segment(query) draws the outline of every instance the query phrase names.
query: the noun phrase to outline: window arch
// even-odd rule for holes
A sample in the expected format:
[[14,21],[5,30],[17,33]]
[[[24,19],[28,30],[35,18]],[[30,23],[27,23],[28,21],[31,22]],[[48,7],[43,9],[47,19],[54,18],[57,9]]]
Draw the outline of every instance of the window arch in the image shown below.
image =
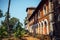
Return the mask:
[[44,19],[44,23],[47,27],[48,25],[48,20],[46,19]]
[[40,18],[40,9],[38,12],[38,18]]
[[58,0],[58,4],[60,4],[60,0]]
[[43,28],[44,24],[44,21],[41,21],[41,25]]
[[39,23],[39,27],[41,27],[42,26],[40,21]]
[[58,16],[58,21],[60,21],[60,13]]
[[41,34],[43,34],[43,33],[44,21],[41,21],[41,26],[40,24],[41,28],[40,26],[41,30]]
[[45,16],[46,14],[46,4],[44,4],[43,8],[43,12]]
[[44,24],[46,28],[47,34],[49,34],[49,32],[48,21],[47,19],[44,19]]
[[47,26],[47,22],[45,20],[44,24],[45,22],[45,26]]
[[47,23],[48,22],[44,21],[44,26],[43,31],[44,29],[44,34],[47,34]]

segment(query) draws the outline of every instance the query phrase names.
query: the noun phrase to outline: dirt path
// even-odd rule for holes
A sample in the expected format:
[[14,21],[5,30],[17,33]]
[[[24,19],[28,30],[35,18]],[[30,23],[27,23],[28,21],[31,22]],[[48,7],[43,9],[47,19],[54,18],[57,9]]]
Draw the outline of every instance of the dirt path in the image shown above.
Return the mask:
[[40,39],[27,35],[26,37],[25,35],[26,40],[40,40]]
[[[39,39],[28,35],[24,35],[26,36],[22,37],[22,39],[11,37],[9,39],[12,40],[41,40]],[[6,38],[4,39],[2,40],[8,40],[8,39],[9,38]]]
[[40,39],[36,38],[30,36],[28,37],[24,37],[28,40],[38,40]]

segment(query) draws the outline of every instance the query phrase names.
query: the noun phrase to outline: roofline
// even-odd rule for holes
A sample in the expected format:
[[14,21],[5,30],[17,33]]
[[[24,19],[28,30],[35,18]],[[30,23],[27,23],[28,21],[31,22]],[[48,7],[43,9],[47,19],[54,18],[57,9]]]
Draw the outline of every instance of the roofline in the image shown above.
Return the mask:
[[41,0],[41,1],[37,7],[28,20],[30,20],[33,15],[40,9],[47,0]]
[[28,9],[36,9],[36,7],[28,7],[26,10],[27,13]]

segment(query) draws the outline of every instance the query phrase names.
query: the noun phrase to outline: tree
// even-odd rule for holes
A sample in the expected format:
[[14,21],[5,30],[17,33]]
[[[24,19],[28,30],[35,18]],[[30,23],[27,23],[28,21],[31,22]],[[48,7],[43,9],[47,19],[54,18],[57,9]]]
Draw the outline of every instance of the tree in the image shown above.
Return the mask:
[[27,17],[25,17],[24,22],[25,26],[26,25],[28,21],[27,22]]
[[18,20],[18,22],[15,29],[14,30],[14,36],[16,37],[20,37],[21,36],[22,26],[22,22],[21,24]]
[[[11,17],[9,21],[10,33],[14,33],[13,32],[14,25],[16,25],[16,23],[20,20],[14,17],[12,17],[12,19]],[[4,32],[9,34],[6,35],[10,34],[8,32],[8,31],[7,27],[8,29],[6,22],[8,21],[5,20],[3,21],[1,21],[1,30],[0,31],[2,31],[1,34],[1,38],[3,34],[3,37],[5,35]],[[6,29],[3,29],[4,28]]]
[[19,20],[18,18],[12,17],[11,19],[10,17],[9,24],[11,33],[16,24]]
[[3,15],[1,8],[0,11],[0,18],[4,16]]
[[13,26],[20,20],[14,17],[12,17],[11,19],[10,17],[9,24]]
[[[12,17],[13,18],[9,18],[9,28],[12,33],[15,33],[13,34],[17,37],[23,36],[25,34],[25,30],[21,27],[24,25],[20,22],[18,18]],[[8,37],[9,35],[8,31],[7,22],[6,17],[5,19],[4,21],[1,21],[1,23],[0,27],[1,25],[0,30],[0,37]],[[5,17],[8,15],[6,13],[5,16],[3,16],[1,9],[0,11],[0,18],[3,17]]]
[[18,21],[18,22],[15,29],[14,34],[15,37],[19,37],[20,38],[25,35],[25,29],[21,27],[24,25],[22,23]]
[[[0,38],[7,37],[8,37],[7,26],[6,25],[6,21],[4,20],[5,21],[1,21],[0,30]],[[5,17],[2,12],[1,8],[0,11],[0,18]]]
[[3,25],[0,27],[0,38],[7,37],[8,37],[7,27]]

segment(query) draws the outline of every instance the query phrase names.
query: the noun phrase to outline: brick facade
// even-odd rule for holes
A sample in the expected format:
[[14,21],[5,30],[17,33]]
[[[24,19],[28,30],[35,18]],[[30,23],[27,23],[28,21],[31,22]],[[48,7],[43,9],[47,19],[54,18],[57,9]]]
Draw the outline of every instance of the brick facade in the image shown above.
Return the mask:
[[[29,29],[28,30],[30,31],[30,33],[34,33],[34,34],[43,34],[43,35],[50,35],[51,32],[51,35],[53,35],[54,30],[56,30],[56,29],[54,29],[55,27],[54,27],[54,23],[55,23],[54,19],[57,17],[54,17],[56,15],[54,14],[57,9],[55,10],[56,7],[57,7],[56,5],[58,4],[59,0],[56,1],[55,0],[41,0],[41,1],[37,7],[33,12],[30,17],[28,18],[29,23],[27,25],[29,25]],[[60,6],[58,7],[59,8]],[[59,4],[60,5],[60,3]],[[55,7],[56,6],[56,7]],[[60,13],[60,12],[59,12]],[[56,14],[57,14],[57,13]],[[57,20],[56,20],[57,21]],[[27,27],[28,27],[28,26]]]

